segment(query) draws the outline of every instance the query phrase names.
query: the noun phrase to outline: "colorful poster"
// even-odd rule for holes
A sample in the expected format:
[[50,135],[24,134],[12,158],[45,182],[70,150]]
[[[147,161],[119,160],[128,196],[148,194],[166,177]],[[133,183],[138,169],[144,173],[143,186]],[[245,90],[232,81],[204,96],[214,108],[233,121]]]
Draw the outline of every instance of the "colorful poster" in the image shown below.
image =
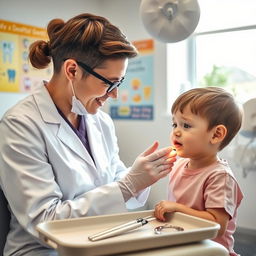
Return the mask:
[[42,28],[16,23],[11,22],[3,20],[0,20],[0,91],[5,92],[29,92],[34,87],[38,85],[43,79],[45,80],[49,79],[52,72],[52,66],[46,69],[39,70],[32,67],[28,59],[29,49],[30,44],[36,40],[48,40],[47,37],[46,30]]
[[154,41],[150,39],[149,40],[135,41],[133,43],[139,52],[139,56],[129,60],[129,64],[125,78],[124,82],[119,88],[118,92],[119,96],[117,100],[111,100],[110,105],[110,114],[113,119],[122,119],[145,120],[153,120],[153,63]]

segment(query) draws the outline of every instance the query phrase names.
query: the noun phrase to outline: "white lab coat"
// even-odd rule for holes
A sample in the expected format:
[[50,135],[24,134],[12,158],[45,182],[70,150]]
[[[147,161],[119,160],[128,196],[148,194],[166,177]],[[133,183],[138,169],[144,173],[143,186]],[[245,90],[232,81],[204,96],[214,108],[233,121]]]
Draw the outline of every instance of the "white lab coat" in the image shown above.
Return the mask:
[[[32,255],[36,255],[35,251],[43,248],[37,241],[36,225],[43,221],[122,212],[126,212],[126,206],[121,191],[116,181],[126,174],[127,169],[119,159],[117,141],[112,120],[106,113],[99,111],[94,115],[88,115],[86,119],[88,137],[94,162],[78,137],[58,112],[46,88],[43,84],[31,95],[20,102],[5,114],[0,124],[0,148],[1,152],[0,161],[0,184],[8,200],[12,214],[11,229],[9,234],[5,250],[7,256],[18,249],[24,251],[24,255],[28,255],[25,251],[34,250]],[[131,198],[135,207],[142,206],[146,201],[149,190],[141,192],[137,199]]]

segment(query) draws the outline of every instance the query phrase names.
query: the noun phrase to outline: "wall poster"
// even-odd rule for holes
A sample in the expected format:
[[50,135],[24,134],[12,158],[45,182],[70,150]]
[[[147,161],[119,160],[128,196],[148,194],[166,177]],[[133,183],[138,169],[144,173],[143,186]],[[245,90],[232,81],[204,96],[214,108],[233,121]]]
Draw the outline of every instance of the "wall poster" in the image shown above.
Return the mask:
[[28,59],[29,48],[30,44],[36,40],[48,40],[47,37],[46,29],[38,27],[2,20],[0,20],[0,91],[5,92],[30,92],[32,88],[40,84],[43,79],[45,80],[49,79],[52,72],[52,66],[46,69],[39,70],[32,67]]
[[139,51],[139,56],[136,57],[129,60],[129,63],[126,75],[123,84],[119,87],[118,92],[119,96],[118,99],[110,101],[110,114],[113,119],[143,120],[153,120],[153,70],[154,72],[153,65],[154,41],[151,39],[146,40],[136,41],[132,42]]

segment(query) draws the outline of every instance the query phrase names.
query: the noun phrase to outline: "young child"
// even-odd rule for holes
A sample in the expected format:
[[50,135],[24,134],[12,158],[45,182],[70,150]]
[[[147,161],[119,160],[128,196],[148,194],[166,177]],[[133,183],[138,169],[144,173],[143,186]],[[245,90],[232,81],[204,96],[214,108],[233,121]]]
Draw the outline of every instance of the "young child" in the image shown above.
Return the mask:
[[237,256],[233,249],[234,243],[233,235],[236,225],[237,209],[243,197],[242,193],[236,180],[227,162],[219,158],[217,153],[230,143],[230,142],[240,129],[242,120],[242,113],[231,94],[221,88],[215,87],[209,87],[205,88],[198,88],[192,89],[182,94],[177,98],[172,107],[173,123],[173,129],[171,133],[171,141],[177,152],[177,156],[182,157],[176,161],[170,175],[169,190],[168,201],[162,201],[155,206],[155,216],[161,220],[165,220],[164,213],[169,212],[180,212],[209,220],[214,221],[220,224],[220,228],[217,238],[213,240],[218,242],[227,248],[231,256]]

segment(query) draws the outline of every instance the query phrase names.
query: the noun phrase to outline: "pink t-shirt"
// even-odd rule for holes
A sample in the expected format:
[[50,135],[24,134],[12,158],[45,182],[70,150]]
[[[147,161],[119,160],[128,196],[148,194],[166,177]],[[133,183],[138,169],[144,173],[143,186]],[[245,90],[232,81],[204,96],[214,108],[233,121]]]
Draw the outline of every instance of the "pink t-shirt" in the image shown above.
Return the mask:
[[233,249],[234,243],[233,233],[235,232],[236,225],[237,209],[243,197],[243,195],[235,178],[226,160],[218,159],[217,163],[210,165],[210,166],[194,170],[189,169],[187,166],[189,159],[181,159],[177,160],[170,175],[169,192],[168,200],[183,204],[194,209],[203,211],[209,208],[224,208],[230,216],[226,231],[222,236],[213,240],[221,244],[229,250],[230,256],[237,256]]

